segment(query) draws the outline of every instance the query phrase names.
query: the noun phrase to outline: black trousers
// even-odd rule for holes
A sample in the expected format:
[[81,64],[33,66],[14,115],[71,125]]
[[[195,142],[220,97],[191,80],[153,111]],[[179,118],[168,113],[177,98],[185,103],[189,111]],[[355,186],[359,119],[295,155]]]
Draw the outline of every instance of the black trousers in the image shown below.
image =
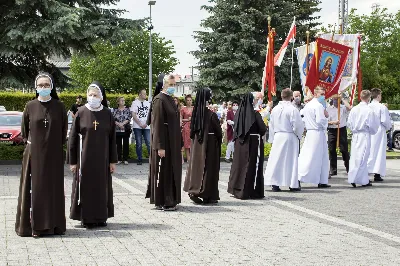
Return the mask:
[[[336,174],[337,172],[337,155],[336,151],[337,135],[337,128],[328,128],[328,145],[329,149],[330,165],[330,173],[332,174]],[[342,127],[341,129],[340,127],[339,146],[340,151],[342,154],[342,156],[347,173],[349,169],[349,164],[350,156],[348,150],[347,130],[346,127]]]
[[116,135],[117,151],[118,157],[118,161],[126,161],[128,160],[129,152],[129,138],[130,136],[124,133],[117,132]]

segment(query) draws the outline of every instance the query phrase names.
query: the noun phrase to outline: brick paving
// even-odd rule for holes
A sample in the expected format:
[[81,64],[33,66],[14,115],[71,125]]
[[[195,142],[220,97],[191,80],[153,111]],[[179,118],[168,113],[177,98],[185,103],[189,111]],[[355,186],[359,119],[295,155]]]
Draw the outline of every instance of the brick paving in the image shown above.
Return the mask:
[[[333,188],[320,190],[306,185],[301,192],[294,193],[288,192],[272,193],[267,186],[266,199],[242,201],[232,198],[226,191],[230,165],[222,162],[219,185],[221,200],[218,205],[208,206],[193,205],[185,194],[177,212],[155,211],[144,197],[147,183],[148,164],[138,166],[134,164],[118,167],[114,180],[115,218],[109,219],[107,228],[88,230],[80,227],[79,222],[67,219],[67,233],[63,236],[45,237],[37,239],[17,237],[14,228],[19,181],[20,166],[0,166],[0,265],[400,265],[400,192],[400,165],[398,160],[388,160],[388,175],[385,181],[372,187],[352,189],[347,183],[345,174],[342,167],[338,176],[330,180]],[[66,167],[65,189],[66,193],[66,212],[67,218],[70,204],[71,176]]]

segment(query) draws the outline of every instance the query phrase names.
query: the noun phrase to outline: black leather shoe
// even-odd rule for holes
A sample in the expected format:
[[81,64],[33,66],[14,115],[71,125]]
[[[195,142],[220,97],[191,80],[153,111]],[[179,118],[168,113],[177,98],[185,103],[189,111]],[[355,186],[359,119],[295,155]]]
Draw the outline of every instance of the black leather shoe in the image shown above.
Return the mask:
[[355,183],[351,183],[351,185],[355,188],[356,188],[356,184]]
[[381,182],[385,180],[381,178],[380,174],[375,174],[374,177],[374,181],[377,182]]
[[337,171],[331,171],[329,175],[332,176],[337,176]]
[[97,223],[97,226],[102,227],[106,227],[107,226],[107,222],[100,222],[102,223]]
[[292,191],[301,191],[301,190],[300,186],[299,188],[290,188],[289,186],[289,190]]
[[328,188],[332,186],[328,184],[318,184],[318,188]]
[[190,193],[189,197],[194,203],[198,204],[202,204],[203,202],[200,198],[191,194]]
[[140,159],[137,163],[137,165],[142,165],[142,161]]
[[279,186],[272,186],[272,191],[275,192],[281,192],[281,190]]
[[364,187],[372,186],[372,183],[370,181],[368,184],[364,185],[361,186]]

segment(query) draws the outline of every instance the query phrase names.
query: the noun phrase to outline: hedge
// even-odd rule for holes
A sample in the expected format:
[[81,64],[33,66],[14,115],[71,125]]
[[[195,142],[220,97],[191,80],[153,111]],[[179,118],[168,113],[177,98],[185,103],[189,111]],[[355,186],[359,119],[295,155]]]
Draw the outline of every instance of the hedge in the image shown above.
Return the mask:
[[[15,145],[1,144],[0,142],[0,160],[22,160],[23,150],[24,152],[24,147],[23,145],[13,146]],[[136,151],[136,147],[135,144],[131,144],[129,148],[129,158],[132,159],[137,159]],[[268,156],[270,151],[271,145],[267,143],[264,148],[264,152],[265,156]],[[143,158],[148,158],[148,153],[147,149],[145,145],[144,144],[142,150]],[[222,144],[221,151],[221,156],[225,158],[226,150],[226,144]],[[64,147],[64,151],[66,149],[65,145]]]
[[[0,92],[0,105],[5,106],[7,111],[23,111],[25,106],[27,102],[33,99],[35,95],[31,93],[13,92]],[[86,94],[78,93],[59,93],[60,100],[64,103],[67,112],[70,108],[76,101],[77,96],[80,95],[83,97],[83,102],[86,102]],[[124,96],[126,104],[130,106],[133,101],[137,98],[137,94],[126,95],[128,94],[107,94],[107,98],[110,102],[111,107],[117,107],[117,97]]]

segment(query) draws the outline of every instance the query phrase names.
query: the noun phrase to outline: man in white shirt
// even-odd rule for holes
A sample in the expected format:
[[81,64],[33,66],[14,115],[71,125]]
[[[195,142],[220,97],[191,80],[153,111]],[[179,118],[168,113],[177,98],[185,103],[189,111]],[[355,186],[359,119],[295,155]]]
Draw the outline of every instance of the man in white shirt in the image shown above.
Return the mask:
[[349,169],[349,163],[350,157],[348,149],[347,131],[346,124],[348,114],[351,109],[351,107],[348,102],[344,99],[341,100],[342,103],[340,107],[340,122],[338,116],[338,98],[332,98],[331,105],[327,107],[327,111],[329,115],[328,120],[328,141],[330,164],[330,176],[337,176],[337,153],[336,151],[337,143],[338,125],[339,127],[339,146],[347,173]]
[[353,107],[349,115],[347,125],[352,132],[351,151],[349,170],[348,177],[348,181],[354,188],[358,184],[364,186],[371,186],[372,184],[369,180],[367,162],[370,154],[371,142],[371,137],[375,135],[378,130],[379,125],[379,121],[373,110],[368,105],[372,93],[368,90],[363,90],[360,95],[362,101],[357,106]]
[[318,185],[319,188],[327,188],[331,186],[328,185],[329,171],[329,163],[327,141],[325,133],[328,125],[328,114],[326,110],[325,89],[321,87],[316,87],[314,91],[315,97],[309,102],[305,106],[302,110],[303,118],[307,132],[305,140],[300,152],[298,165],[299,181]]
[[374,174],[374,181],[378,182],[383,181],[382,176],[386,176],[386,157],[387,135],[386,131],[390,130],[391,126],[391,120],[389,112],[387,107],[380,103],[382,98],[381,91],[380,89],[375,88],[371,90],[371,95],[372,101],[369,105],[372,109],[377,117],[380,125],[376,134],[371,136],[371,150],[367,164],[368,168],[369,174]]
[[272,185],[272,191],[277,192],[281,191],[280,186],[287,186],[292,191],[297,191],[301,190],[298,180],[298,166],[299,140],[301,139],[304,129],[304,125],[298,110],[291,102],[293,92],[289,89],[284,89],[281,93],[282,100],[272,111],[269,124],[269,142],[272,143],[272,147],[264,176],[265,178],[265,185]]
[[146,99],[147,97],[145,89],[142,89],[139,94],[137,99],[133,102],[130,109],[132,113],[133,121],[133,126],[132,128],[135,135],[136,145],[136,151],[138,160],[137,164],[140,165],[142,164],[142,136],[144,138],[148,153],[150,154],[150,127],[146,123],[150,108],[150,103]]

